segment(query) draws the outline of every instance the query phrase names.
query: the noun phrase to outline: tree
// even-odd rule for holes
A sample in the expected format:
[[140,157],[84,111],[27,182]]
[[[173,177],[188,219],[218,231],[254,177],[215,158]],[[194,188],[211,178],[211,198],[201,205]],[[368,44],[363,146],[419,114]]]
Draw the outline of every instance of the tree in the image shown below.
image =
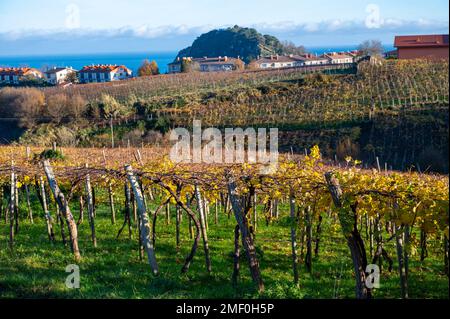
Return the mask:
[[358,46],[359,55],[362,56],[369,56],[374,57],[381,56],[384,51],[384,49],[382,43],[378,40],[367,40],[363,42]]
[[45,97],[41,90],[33,88],[5,88],[0,91],[0,115],[18,119],[18,122],[21,127],[30,128],[36,125],[43,111],[45,101]]
[[110,121],[111,137],[111,145],[114,149],[114,135],[113,120],[119,117],[130,115],[131,109],[125,106],[120,103],[113,97],[107,94],[102,94],[99,102],[99,106],[104,117]]
[[249,64],[248,63],[246,68],[249,70],[255,70],[259,69],[259,67],[257,63],[256,64],[256,60],[251,61]]
[[45,106],[46,115],[48,115],[55,124],[60,124],[63,119],[68,115],[68,107],[67,109],[68,102],[68,98],[65,94],[62,93],[58,94],[50,95],[47,99],[46,108]]
[[296,46],[293,42],[289,41],[285,41],[281,44],[283,45],[283,50],[284,54],[286,54],[291,55],[289,54],[297,55],[301,55],[306,53],[306,50],[304,46]]
[[199,63],[196,62],[189,58],[183,58],[181,64],[181,72],[184,73],[188,73],[195,72],[200,70],[200,66]]
[[238,59],[237,60],[235,64],[236,70],[237,70],[241,71],[245,69],[245,64],[242,60]]
[[68,99],[67,104],[67,111],[70,117],[75,120],[79,120],[87,110],[87,103],[85,99],[80,95],[77,94]]
[[145,60],[144,60],[142,64],[138,70],[138,75],[141,76],[149,76],[156,75],[160,74],[158,65],[157,64],[154,60],[151,62],[147,59]]
[[78,76],[76,72],[71,72],[67,74],[66,78],[66,82],[75,84],[79,82]]

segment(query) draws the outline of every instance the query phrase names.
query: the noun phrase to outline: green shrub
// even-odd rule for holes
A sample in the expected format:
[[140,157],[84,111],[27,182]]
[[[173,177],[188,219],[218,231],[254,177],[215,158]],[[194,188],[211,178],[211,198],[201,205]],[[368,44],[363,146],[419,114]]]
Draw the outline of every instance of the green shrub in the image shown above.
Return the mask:
[[47,159],[64,160],[65,158],[64,156],[60,151],[51,149],[46,149],[48,150],[45,150],[39,154],[39,159],[44,160],[42,159]]

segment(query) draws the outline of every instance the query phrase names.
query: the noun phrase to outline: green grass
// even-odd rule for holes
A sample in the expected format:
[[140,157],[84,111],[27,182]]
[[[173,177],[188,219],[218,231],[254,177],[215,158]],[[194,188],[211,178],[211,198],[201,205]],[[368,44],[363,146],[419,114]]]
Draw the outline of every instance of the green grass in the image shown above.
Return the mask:
[[[122,223],[120,212],[115,226],[111,224],[108,206],[101,204],[97,210],[96,226],[98,245],[96,249],[92,246],[87,218],[79,228],[79,241],[82,257],[80,264],[81,289],[68,289],[65,285],[66,275],[65,266],[74,263],[69,247],[62,244],[59,226],[55,225],[56,244],[48,242],[45,223],[38,207],[34,207],[35,221],[34,226],[23,216],[13,252],[8,247],[8,224],[0,220],[0,298],[219,298],[354,298],[354,282],[348,248],[339,230],[331,225],[331,219],[325,217],[320,256],[313,259],[313,269],[311,275],[306,271],[304,265],[300,264],[300,283],[298,287],[292,283],[289,224],[287,220],[287,207],[282,207],[280,220],[267,227],[263,218],[259,221],[256,243],[258,248],[262,274],[266,289],[261,295],[256,292],[250,278],[245,256],[241,260],[241,276],[236,289],[231,285],[234,220],[221,213],[218,226],[214,224],[213,216],[210,216],[209,238],[213,273],[209,276],[205,268],[203,248],[201,242],[189,272],[183,275],[180,271],[185,258],[191,247],[192,241],[189,237],[187,217],[183,217],[181,251],[177,252],[175,245],[175,225],[173,215],[171,225],[166,225],[164,214],[158,219],[156,253],[161,275],[153,277],[146,259],[141,261],[138,256],[137,233],[135,227],[132,241],[128,239],[126,229],[119,240],[114,239]],[[443,272],[443,258],[438,243],[430,243],[430,257],[421,264],[416,255],[411,258],[409,285],[411,298],[448,298],[448,278]],[[381,288],[375,291],[375,298],[400,298],[400,287],[395,263],[393,273],[383,272],[381,279]],[[387,245],[390,256],[395,259],[395,248],[392,242]],[[74,206],[74,216],[79,214]]]

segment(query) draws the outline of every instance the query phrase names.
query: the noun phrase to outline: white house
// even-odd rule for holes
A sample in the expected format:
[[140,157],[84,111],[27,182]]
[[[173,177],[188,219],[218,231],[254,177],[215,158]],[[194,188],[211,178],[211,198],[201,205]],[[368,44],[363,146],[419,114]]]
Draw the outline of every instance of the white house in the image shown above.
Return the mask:
[[21,81],[26,78],[37,79],[41,79],[45,76],[39,70],[32,68],[25,67],[23,68],[0,68],[0,83],[17,85]]
[[70,67],[61,67],[59,68],[55,67],[52,69],[50,69],[45,72],[45,77],[47,81],[48,82],[54,85],[60,85],[65,83],[68,75],[71,74],[76,73],[77,71]]
[[93,65],[89,66],[85,66],[79,73],[79,79],[81,83],[99,83],[117,81],[123,80],[127,79],[132,78],[132,71],[123,65]]
[[324,65],[329,64],[329,62],[327,58],[322,57],[311,54],[306,54],[300,57],[298,57],[303,59],[303,66],[309,66]]
[[302,62],[300,60],[296,59],[292,56],[287,56],[273,55],[271,56],[259,58],[257,60],[253,61],[253,64],[255,64],[257,68],[264,69],[272,69],[287,68],[301,66]]
[[322,57],[307,53],[303,55],[294,55],[282,56],[276,55],[268,57],[260,58],[253,62],[258,68],[265,69],[277,69],[281,68],[302,67],[307,66],[326,65],[330,63],[328,59],[324,57]]
[[354,57],[348,54],[344,53],[337,53],[333,52],[333,53],[324,54],[324,58],[328,59],[330,65],[331,64],[344,64],[353,63],[354,61]]

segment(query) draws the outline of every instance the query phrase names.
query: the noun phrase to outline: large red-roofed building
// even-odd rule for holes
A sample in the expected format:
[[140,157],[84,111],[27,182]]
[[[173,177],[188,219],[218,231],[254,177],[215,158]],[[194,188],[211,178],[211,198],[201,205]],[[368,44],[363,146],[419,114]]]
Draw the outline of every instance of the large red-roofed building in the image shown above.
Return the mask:
[[92,65],[83,67],[79,72],[79,79],[81,83],[98,83],[116,81],[128,79],[132,77],[132,71],[123,65]]
[[400,36],[395,37],[395,41],[394,45],[397,49],[399,59],[416,59],[420,58],[437,59],[449,59],[449,34],[445,35],[422,35]]
[[8,84],[17,85],[23,80],[28,77],[29,78],[40,79],[44,77],[43,73],[36,69],[27,67],[17,68],[0,68],[0,84]]

